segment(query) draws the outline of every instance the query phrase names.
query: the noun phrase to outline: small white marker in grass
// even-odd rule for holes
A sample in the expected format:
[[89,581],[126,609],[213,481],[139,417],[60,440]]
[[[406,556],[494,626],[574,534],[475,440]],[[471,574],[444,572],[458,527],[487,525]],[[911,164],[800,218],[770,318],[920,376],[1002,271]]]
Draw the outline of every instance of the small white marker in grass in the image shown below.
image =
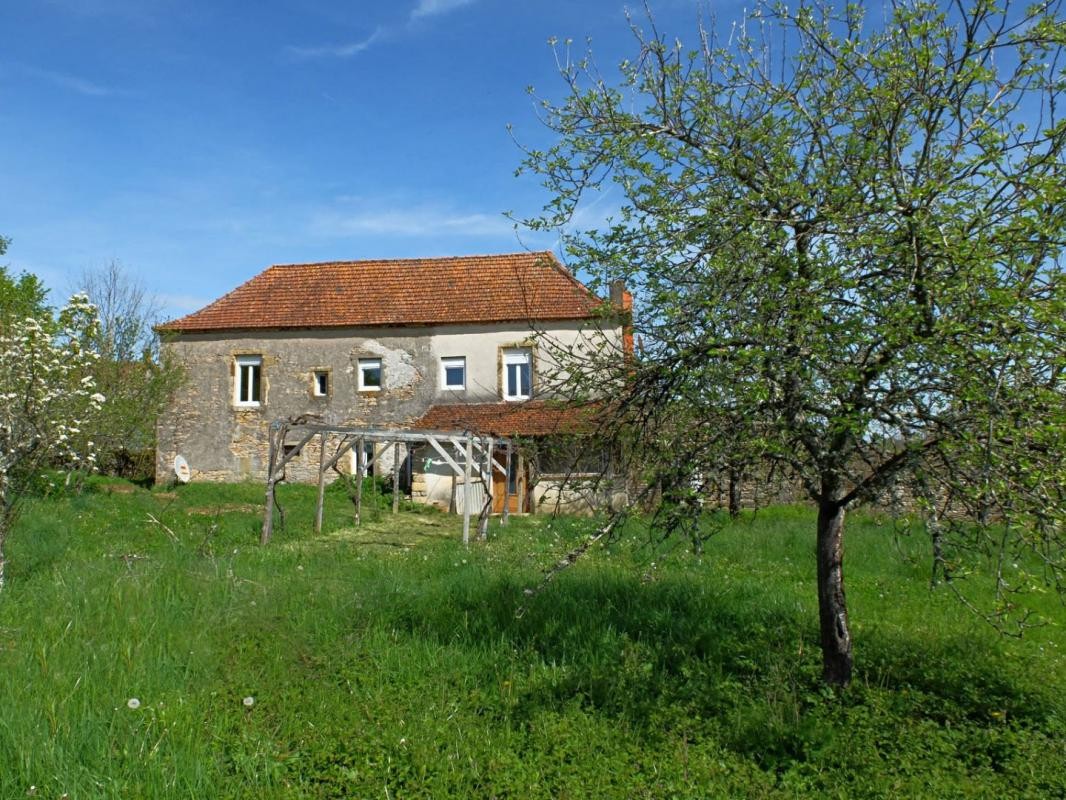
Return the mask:
[[141,703],[139,699],[135,697],[131,697],[127,702],[127,707],[132,710],[136,710],[140,707]]
[[250,709],[254,706],[255,702],[255,698],[251,696],[247,696],[243,698],[242,702],[245,707]]

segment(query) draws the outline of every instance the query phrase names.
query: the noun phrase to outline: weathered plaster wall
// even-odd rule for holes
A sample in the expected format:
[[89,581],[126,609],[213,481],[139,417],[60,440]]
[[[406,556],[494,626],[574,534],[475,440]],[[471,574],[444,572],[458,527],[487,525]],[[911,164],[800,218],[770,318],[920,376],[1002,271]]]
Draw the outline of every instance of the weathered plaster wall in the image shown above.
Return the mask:
[[[527,326],[516,324],[507,326],[465,325],[449,326],[431,329],[430,348],[437,373],[434,377],[439,388],[436,402],[492,402],[502,400],[503,376],[501,350],[529,346],[534,350],[533,367],[534,376],[533,391],[535,396],[544,391],[549,379],[558,380],[563,371],[551,356],[554,349],[575,350],[578,343],[586,342],[597,347],[605,346],[617,349],[621,359],[621,329],[614,329],[602,333],[588,322],[569,322],[541,323],[536,334]],[[467,383],[465,391],[446,390],[442,386],[439,373],[441,358],[465,356],[467,365]]]
[[[263,479],[268,455],[268,427],[273,420],[310,412],[321,416],[326,423],[349,425],[403,426],[419,416],[432,401],[435,387],[428,369],[430,356],[427,337],[412,337],[404,329],[187,334],[165,345],[186,370],[187,384],[158,422],[157,478],[168,478],[174,454],[181,453],[189,462],[195,480]],[[237,407],[234,401],[234,358],[239,355],[262,356],[261,404],[255,408]],[[358,391],[358,359],[382,359],[384,388],[377,392]],[[317,466],[317,450],[309,446],[288,470],[291,479],[305,479]],[[313,396],[313,372],[324,369],[330,372],[330,393],[324,397]]]
[[[319,414],[327,424],[405,428],[435,403],[490,402],[500,400],[500,348],[530,344],[530,329],[514,324],[291,331],[269,331],[184,334],[164,345],[186,370],[187,382],[158,422],[157,480],[170,480],[174,456],[180,453],[189,461],[194,480],[264,479],[268,456],[268,431],[271,421],[306,413]],[[234,401],[234,359],[242,354],[262,356],[262,395],[259,407],[238,407]],[[461,392],[442,389],[440,358],[465,355],[467,367],[467,389]],[[358,359],[381,358],[384,388],[378,392],[358,391]],[[286,468],[289,480],[310,480],[315,476],[318,462],[317,446],[310,445]],[[586,336],[580,323],[545,324],[546,333],[563,343],[579,341]],[[313,395],[313,374],[317,369],[330,371],[330,393],[326,398]],[[534,388],[548,366],[542,349],[534,354]],[[382,457],[381,470],[391,466],[391,454]],[[621,331],[610,332],[616,341]]]

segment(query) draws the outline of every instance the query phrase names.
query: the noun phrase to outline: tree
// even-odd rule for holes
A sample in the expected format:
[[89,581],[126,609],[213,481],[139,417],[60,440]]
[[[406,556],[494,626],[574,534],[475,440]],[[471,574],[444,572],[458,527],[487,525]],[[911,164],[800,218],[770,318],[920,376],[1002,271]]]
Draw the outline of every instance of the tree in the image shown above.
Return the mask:
[[[17,276],[10,275],[6,267],[0,265],[0,327],[4,326],[9,320],[45,314],[48,309],[46,302],[47,290],[36,276],[24,272]],[[10,241],[0,235],[0,255],[5,254]]]
[[90,344],[99,357],[92,367],[97,388],[109,399],[94,422],[94,434],[102,471],[137,476],[139,455],[154,453],[156,419],[181,380],[181,371],[160,352],[158,339],[152,327],[161,318],[162,310],[156,298],[151,296],[140,281],[126,272],[118,262],[113,261],[107,266],[83,273],[77,287],[98,309],[99,324]]
[[591,61],[556,52],[568,95],[560,104],[542,100],[542,118],[557,140],[548,150],[527,150],[523,167],[541,176],[553,199],[529,226],[542,230],[563,228],[588,194],[610,192],[625,198],[617,218],[602,230],[568,232],[563,241],[571,260],[595,276],[594,285],[624,279],[637,297],[636,331],[644,352],[625,364],[583,353],[583,364],[559,372],[571,398],[613,397],[604,430],[662,490],[660,512],[672,528],[695,516],[701,474],[736,457],[787,470],[817,506],[816,557],[823,676],[831,685],[849,682],[854,659],[842,576],[846,510],[904,485],[933,517],[935,569],[955,587],[968,557],[996,552],[994,621],[1019,620],[1013,588],[1044,579],[1063,592],[1066,461],[1066,291],[1061,258],[1066,232],[1062,50],[1066,32],[1058,1],[1022,8],[980,0],[939,5],[919,0],[894,0],[877,19],[865,18],[861,4],[759,5],[722,41],[702,26],[693,51],[631,21],[639,52],[610,84]]
[[96,319],[95,310],[84,295],[75,295],[54,319],[50,313],[8,319],[0,329],[0,590],[4,583],[4,544],[21,502],[42,470],[59,464],[73,469],[92,468],[94,462],[93,443],[87,432],[91,420],[104,402],[104,396],[96,390],[91,372],[95,356],[86,343],[95,335]]

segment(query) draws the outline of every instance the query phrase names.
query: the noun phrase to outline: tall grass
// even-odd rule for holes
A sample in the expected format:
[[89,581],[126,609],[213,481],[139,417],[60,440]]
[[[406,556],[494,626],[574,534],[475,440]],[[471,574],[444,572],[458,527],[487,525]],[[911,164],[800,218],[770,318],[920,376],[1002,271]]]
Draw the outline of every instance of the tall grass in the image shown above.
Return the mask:
[[1066,795],[1066,674],[1061,609],[1048,597],[1042,610],[1050,624],[1023,640],[1002,640],[941,591],[930,592],[924,541],[887,520],[855,517],[848,532],[848,588],[855,624],[857,679],[851,689],[837,694],[821,688],[813,582],[812,515],[804,509],[773,509],[736,521],[711,539],[701,556],[660,544],[637,527],[607,549],[594,551],[533,598],[524,593],[586,530],[583,520],[514,519],[486,543],[462,548],[455,518],[411,508],[395,518],[372,499],[360,530],[352,528],[350,503],[339,488],[329,491],[324,535],[311,535],[313,488],[281,487],[288,522],[268,548],[257,547],[261,486],[188,486],[172,492],[109,493],[96,483],[88,494],[34,502],[11,539],[10,583],[0,605],[0,795],[83,798],[576,797],[1049,797]]

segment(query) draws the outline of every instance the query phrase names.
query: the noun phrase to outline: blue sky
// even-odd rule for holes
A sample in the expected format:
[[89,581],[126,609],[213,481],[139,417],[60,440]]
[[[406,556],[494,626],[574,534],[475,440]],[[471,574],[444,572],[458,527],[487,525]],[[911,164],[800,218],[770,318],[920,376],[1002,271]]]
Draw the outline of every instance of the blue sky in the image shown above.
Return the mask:
[[[513,177],[521,156],[506,130],[509,122],[524,142],[542,145],[548,141],[525,89],[532,84],[546,97],[560,98],[563,90],[547,39],[591,39],[598,61],[606,71],[634,50],[620,1],[612,0],[405,0],[394,2],[342,2],[338,0],[262,0],[257,3],[198,0],[5,0],[0,6],[0,234],[13,239],[5,264],[41,275],[59,301],[82,272],[118,260],[162,299],[170,315],[192,311],[271,264],[334,259],[487,253],[553,246],[551,237],[517,236],[501,212],[532,213],[548,199],[533,177]],[[652,3],[658,26],[694,42],[698,0],[660,0]],[[735,13],[720,3],[712,9],[722,17]]]

